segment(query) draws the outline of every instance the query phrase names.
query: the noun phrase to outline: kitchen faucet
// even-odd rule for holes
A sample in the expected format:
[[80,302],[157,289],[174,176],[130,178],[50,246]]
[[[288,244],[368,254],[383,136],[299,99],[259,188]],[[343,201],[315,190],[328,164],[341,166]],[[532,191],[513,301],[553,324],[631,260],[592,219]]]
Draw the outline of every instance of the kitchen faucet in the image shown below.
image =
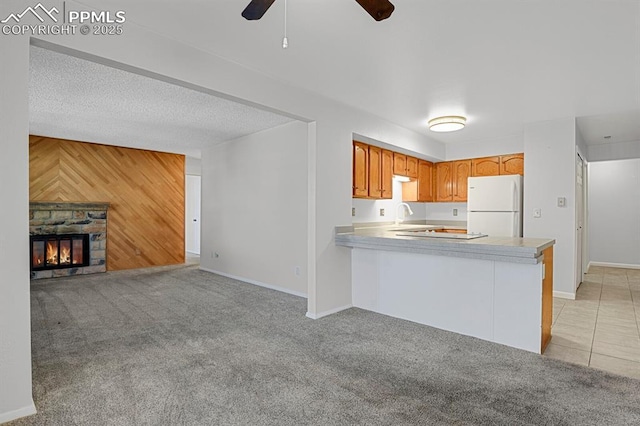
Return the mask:
[[[408,204],[403,202],[398,204],[396,210],[396,217],[395,224],[398,225],[405,220],[407,211],[409,215],[413,215],[413,212]],[[400,211],[402,211],[402,218],[400,218]],[[402,210],[399,209],[402,207]]]

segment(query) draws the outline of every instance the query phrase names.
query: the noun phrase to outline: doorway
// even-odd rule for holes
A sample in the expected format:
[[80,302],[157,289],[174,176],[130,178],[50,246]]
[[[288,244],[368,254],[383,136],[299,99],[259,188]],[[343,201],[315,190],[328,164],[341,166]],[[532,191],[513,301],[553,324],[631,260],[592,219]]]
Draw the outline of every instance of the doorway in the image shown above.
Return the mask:
[[584,219],[585,215],[584,206],[584,161],[579,153],[576,153],[576,186],[575,190],[576,204],[575,208],[576,208],[576,263],[575,286],[574,290],[577,290],[578,287],[582,282],[584,278],[583,253],[584,225]]
[[186,240],[185,242],[187,254],[200,255],[200,223],[201,201],[201,176],[191,175],[186,175]]

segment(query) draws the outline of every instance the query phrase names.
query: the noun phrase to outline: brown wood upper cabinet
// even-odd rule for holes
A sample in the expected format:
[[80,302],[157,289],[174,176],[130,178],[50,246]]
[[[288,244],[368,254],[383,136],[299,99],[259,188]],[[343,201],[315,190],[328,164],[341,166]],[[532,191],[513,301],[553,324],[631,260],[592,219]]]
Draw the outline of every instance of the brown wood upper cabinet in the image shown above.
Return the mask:
[[353,141],[353,168],[352,197],[357,198],[392,199],[393,160],[393,152],[375,146],[371,146],[357,141]]
[[480,176],[496,176],[500,174],[500,156],[494,156],[492,157],[476,158],[472,159],[472,171],[471,176],[477,177]]
[[353,146],[353,198],[392,199],[393,175],[407,176],[413,180],[402,184],[402,201],[423,202],[467,202],[467,186],[469,176],[492,176],[517,174],[524,175],[524,153],[435,163],[354,141]]
[[393,152],[373,146],[369,146],[369,182],[368,189],[370,198],[392,199],[392,179],[393,173],[392,169],[393,163]]
[[401,175],[405,176],[406,174],[406,160],[407,156],[403,154],[393,152],[393,171],[394,175]]
[[360,198],[365,198],[369,196],[369,190],[368,186],[369,182],[369,149],[368,145],[354,141],[353,146],[353,181],[352,185],[353,191],[353,197]]
[[519,154],[506,155],[500,156],[500,175],[508,175],[517,174],[524,175],[524,153],[517,153]]
[[407,156],[406,163],[406,176],[410,177],[411,178],[418,178],[418,164],[419,162],[417,158],[413,157]]
[[524,175],[524,154],[522,153],[515,154],[472,159],[472,172],[471,176],[492,176],[517,174]]
[[452,175],[452,162],[441,162],[435,164],[435,188],[436,202],[443,202],[452,201],[453,196]]
[[467,201],[468,179],[471,174],[471,160],[462,160],[453,162],[452,178],[453,182],[453,197],[452,201],[459,202]]
[[418,178],[418,160],[417,158],[394,152],[393,155],[393,174],[397,175],[406,176],[413,178]]
[[467,182],[471,172],[471,160],[461,160],[457,161],[436,163],[436,202],[462,202],[467,200]]
[[402,199],[406,202],[433,202],[435,198],[434,193],[433,177],[434,175],[434,164],[430,162],[422,160],[418,160],[417,170],[418,174],[418,178],[409,182],[402,183]]

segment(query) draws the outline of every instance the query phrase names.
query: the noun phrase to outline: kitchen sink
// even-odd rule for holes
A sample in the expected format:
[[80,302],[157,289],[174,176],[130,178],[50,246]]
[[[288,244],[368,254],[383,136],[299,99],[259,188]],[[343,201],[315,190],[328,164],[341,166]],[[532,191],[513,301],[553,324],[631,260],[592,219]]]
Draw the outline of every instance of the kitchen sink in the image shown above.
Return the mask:
[[388,231],[395,232],[426,232],[439,229],[442,229],[442,226],[432,226],[428,227],[412,228],[403,227],[405,228],[399,228],[391,229]]
[[404,230],[406,231],[396,233],[397,236],[405,236],[427,238],[435,238],[456,239],[469,240],[478,238],[487,237],[487,234],[467,234],[447,233],[413,230]]

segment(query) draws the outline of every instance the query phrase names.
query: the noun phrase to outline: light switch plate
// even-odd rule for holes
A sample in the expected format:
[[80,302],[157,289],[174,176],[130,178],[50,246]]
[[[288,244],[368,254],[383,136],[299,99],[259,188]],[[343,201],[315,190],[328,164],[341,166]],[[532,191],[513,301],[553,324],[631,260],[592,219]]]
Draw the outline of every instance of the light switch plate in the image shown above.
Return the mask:
[[459,209],[455,208],[453,210],[453,216],[458,216],[458,210]]
[[533,210],[533,217],[536,218],[541,218],[541,209],[538,208]]

